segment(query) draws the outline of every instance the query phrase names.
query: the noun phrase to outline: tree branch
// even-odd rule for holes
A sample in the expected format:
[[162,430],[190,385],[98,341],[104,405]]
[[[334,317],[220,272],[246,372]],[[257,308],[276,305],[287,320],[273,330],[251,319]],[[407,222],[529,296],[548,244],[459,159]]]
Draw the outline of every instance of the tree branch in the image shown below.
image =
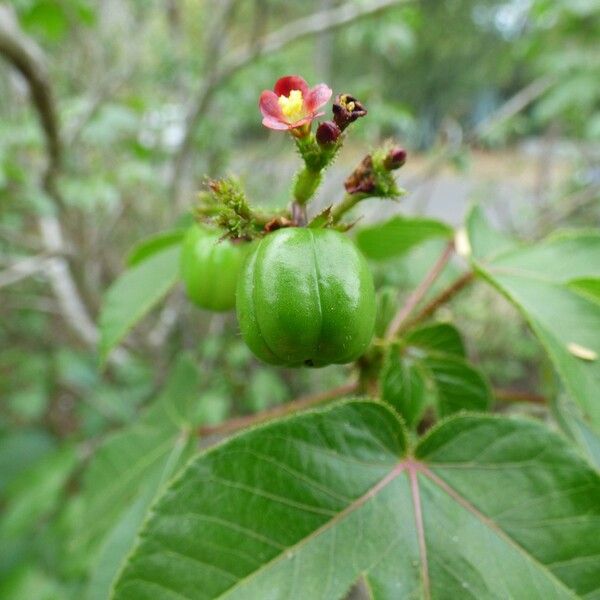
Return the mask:
[[39,255],[26,257],[12,263],[4,270],[0,272],[0,288],[16,283],[46,269],[50,258],[47,254],[43,253]]
[[[32,101],[37,113],[46,139],[47,157],[47,164],[41,187],[60,209],[64,204],[56,185],[56,180],[61,168],[63,144],[49,76],[45,64],[45,58],[40,48],[22,32],[14,14],[6,5],[0,3],[0,53],[21,73],[28,84]],[[38,216],[38,223],[44,251],[50,255],[45,271],[65,321],[84,343],[91,347],[96,347],[99,336],[96,326],[79,292],[68,262],[63,256],[68,246],[59,219],[54,215]],[[127,355],[121,351],[114,355],[115,362],[122,362]]]
[[552,87],[556,81],[554,77],[546,76],[537,79],[532,82],[515,94],[505,102],[494,112],[475,127],[469,136],[472,141],[479,139],[484,136],[500,123],[514,116],[523,110]]
[[413,0],[373,0],[369,3],[363,5],[351,2],[335,8],[321,11],[296,20],[265,36],[261,41],[253,43],[248,47],[241,47],[233,50],[223,62],[221,67],[212,71],[202,84],[188,107],[184,135],[180,146],[174,156],[170,183],[171,197],[176,203],[181,187],[181,179],[191,151],[194,133],[201,116],[205,113],[216,91],[232,76],[264,55],[279,51],[298,41],[317,34],[337,29],[345,25],[380,13],[389,8]]
[[59,168],[62,155],[62,145],[59,133],[58,119],[43,53],[35,43],[21,32],[14,12],[6,5],[0,3],[0,52],[21,74],[29,86],[32,101],[34,105],[43,131],[46,139],[48,162],[46,178],[52,177],[52,173],[56,172]]

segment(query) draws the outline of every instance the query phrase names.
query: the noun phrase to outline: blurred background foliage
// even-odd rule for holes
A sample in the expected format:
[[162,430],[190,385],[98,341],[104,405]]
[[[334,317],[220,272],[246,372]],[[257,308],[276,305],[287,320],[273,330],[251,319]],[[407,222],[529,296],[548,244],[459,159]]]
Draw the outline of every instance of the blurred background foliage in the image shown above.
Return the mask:
[[[194,410],[181,409],[186,428],[217,423],[232,415],[255,412],[346,381],[346,367],[293,371],[262,367],[240,340],[233,315],[213,315],[192,308],[179,287],[134,330],[104,370],[98,369],[96,320],[105,289],[123,269],[128,252],[143,237],[190,221],[189,210],[205,175],[239,174],[256,204],[281,207],[289,201],[290,177],[299,162],[286,138],[261,128],[257,96],[283,74],[300,73],[310,82],[326,81],[336,92],[351,92],[369,108],[327,178],[314,210],[341,197],[341,181],[369,147],[391,136],[409,149],[409,161],[399,180],[409,193],[401,204],[375,202],[364,205],[365,223],[398,212],[432,215],[458,226],[470,201],[482,202],[497,225],[524,238],[538,239],[559,226],[598,224],[600,117],[600,6],[596,0],[302,0],[197,1],[193,0],[14,0],[0,6],[0,76],[0,485],[1,521],[0,598],[103,598],[116,568],[107,549],[138,523],[152,495],[150,479],[162,481],[186,455],[185,443],[178,454],[158,455],[140,470],[152,478],[125,479],[124,489],[114,487],[119,464],[140,459],[135,449],[141,430],[152,432],[150,451],[175,435],[155,398],[190,396]],[[536,342],[515,310],[490,290],[473,287],[444,308],[440,318],[454,321],[466,336],[470,353],[497,387],[542,392],[554,389],[555,381]],[[374,269],[379,284],[409,293],[440,248],[432,244]],[[26,80],[10,55],[10,41],[16,39],[27,49],[30,60],[48,73],[50,117],[32,105]],[[109,451],[95,461],[89,457],[109,439]],[[57,123],[55,148],[44,115]],[[89,527],[86,542],[76,539]]]

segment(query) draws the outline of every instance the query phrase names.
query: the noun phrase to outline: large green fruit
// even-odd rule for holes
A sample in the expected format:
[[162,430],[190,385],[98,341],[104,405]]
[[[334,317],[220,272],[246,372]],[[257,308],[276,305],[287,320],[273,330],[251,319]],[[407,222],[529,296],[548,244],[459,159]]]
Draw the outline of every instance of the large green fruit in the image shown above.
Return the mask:
[[198,306],[205,309],[216,311],[225,311],[233,309],[235,305],[235,293],[238,277],[250,245],[242,242],[238,243],[225,240],[220,241],[222,234],[218,231],[209,229],[200,225],[193,225],[188,231],[184,239],[181,254],[181,273],[189,299]]
[[349,239],[336,231],[322,229],[286,228],[264,237],[249,257],[239,279],[237,293],[237,312],[243,338],[254,353],[267,363],[289,366],[323,366],[334,363],[347,363],[356,359],[366,350],[373,333],[376,309],[373,280],[365,259]]

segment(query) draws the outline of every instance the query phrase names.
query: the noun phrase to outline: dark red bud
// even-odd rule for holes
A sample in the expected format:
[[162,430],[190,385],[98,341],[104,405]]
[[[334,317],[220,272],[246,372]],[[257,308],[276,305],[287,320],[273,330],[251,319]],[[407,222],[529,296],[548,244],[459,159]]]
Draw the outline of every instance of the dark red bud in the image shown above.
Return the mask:
[[393,147],[388,153],[384,160],[383,165],[386,170],[393,170],[397,169],[401,167],[405,164],[407,157],[407,153],[405,149],[398,147]]
[[348,94],[341,94],[336,97],[333,106],[334,121],[342,131],[351,123],[367,114],[367,111],[360,101]]
[[325,121],[319,125],[316,131],[316,139],[319,144],[323,145],[332,144],[336,142],[341,134],[341,130],[335,122],[331,121]]

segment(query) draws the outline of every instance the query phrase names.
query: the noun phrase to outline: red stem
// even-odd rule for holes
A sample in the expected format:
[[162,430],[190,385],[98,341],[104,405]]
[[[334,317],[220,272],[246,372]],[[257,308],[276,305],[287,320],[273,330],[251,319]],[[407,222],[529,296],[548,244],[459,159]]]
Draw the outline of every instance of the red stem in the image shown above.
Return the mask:
[[396,337],[403,329],[409,316],[420,302],[440,275],[454,253],[454,241],[448,243],[443,252],[426,276],[408,298],[406,302],[396,314],[389,326],[386,336],[389,339]]
[[356,391],[358,387],[358,383],[354,382],[326,391],[302,397],[291,402],[268,409],[259,413],[237,417],[215,426],[201,426],[198,430],[198,434],[202,437],[217,435],[226,435],[247,427],[261,423],[277,417],[288,415],[314,406],[325,402],[332,399],[346,395]]

